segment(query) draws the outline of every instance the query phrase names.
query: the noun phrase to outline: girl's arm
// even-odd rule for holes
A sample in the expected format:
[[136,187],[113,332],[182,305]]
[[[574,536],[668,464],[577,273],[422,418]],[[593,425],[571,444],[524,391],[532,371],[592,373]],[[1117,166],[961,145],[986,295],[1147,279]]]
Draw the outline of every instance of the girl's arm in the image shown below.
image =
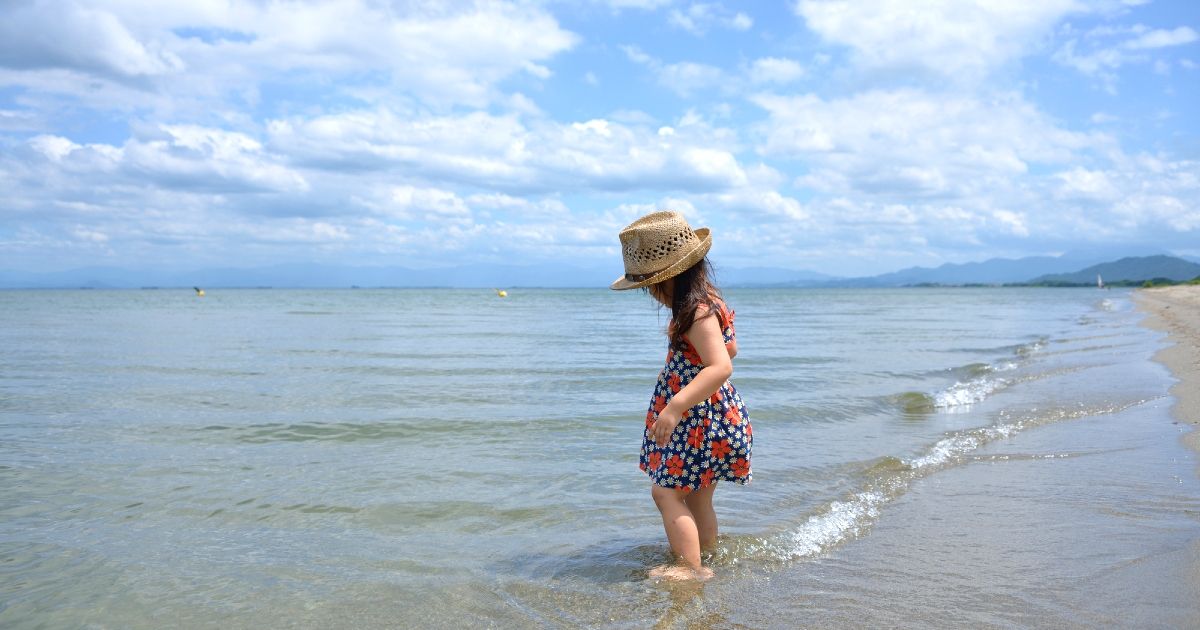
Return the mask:
[[660,446],[665,446],[675,428],[682,420],[682,413],[713,395],[732,374],[733,370],[730,354],[726,348],[718,319],[712,312],[701,305],[691,328],[684,333],[699,355],[704,366],[688,384],[675,394],[664,409],[660,411],[653,428],[656,443]]

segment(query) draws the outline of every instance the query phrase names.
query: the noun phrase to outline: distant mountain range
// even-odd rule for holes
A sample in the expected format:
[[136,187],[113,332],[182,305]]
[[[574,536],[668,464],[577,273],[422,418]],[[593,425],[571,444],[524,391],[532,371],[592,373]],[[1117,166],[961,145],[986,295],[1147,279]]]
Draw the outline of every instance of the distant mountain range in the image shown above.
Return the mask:
[[1017,284],[1095,284],[1097,272],[1110,282],[1166,278],[1172,280],[1189,280],[1200,274],[1200,259],[1190,259],[1166,255],[1132,256],[1115,261],[1086,253],[1072,253],[1057,257],[1029,257],[1018,259],[991,259],[987,261],[961,264],[947,263],[935,268],[914,267],[870,277],[842,278],[815,280],[805,278],[779,283],[747,283],[751,286],[823,287],[828,288],[851,287],[876,287],[994,285]]
[[[621,270],[561,266],[475,265],[433,269],[297,264],[283,264],[256,268],[212,268],[189,271],[135,270],[112,267],[90,267],[58,272],[34,272],[0,271],[0,288],[136,288],[213,287],[242,288],[263,287],[294,288],[345,287],[606,287]],[[1165,255],[1128,257],[1115,261],[1087,254],[1069,254],[1057,257],[1040,256],[1017,259],[998,259],[962,264],[948,263],[935,268],[915,267],[870,277],[840,278],[816,272],[767,267],[743,268],[717,268],[718,283],[727,287],[895,287],[919,285],[949,285],[1039,283],[1094,283],[1097,272],[1110,282],[1166,278],[1185,281],[1200,275],[1200,261]]]
[[1163,255],[1125,258],[1117,261],[1099,264],[1071,273],[1044,275],[1030,281],[1031,284],[1091,284],[1096,282],[1098,277],[1102,277],[1106,282],[1136,282],[1160,278],[1176,281],[1190,280],[1200,276],[1200,264],[1182,259]]
[[935,268],[915,267],[871,277],[851,278],[832,281],[829,286],[852,287],[892,287],[935,284],[939,285],[1000,284],[1024,282],[1039,275],[1073,271],[1105,260],[1082,255],[1065,255],[1060,257],[1039,256],[1016,259],[991,259],[986,261],[960,264],[948,263]]

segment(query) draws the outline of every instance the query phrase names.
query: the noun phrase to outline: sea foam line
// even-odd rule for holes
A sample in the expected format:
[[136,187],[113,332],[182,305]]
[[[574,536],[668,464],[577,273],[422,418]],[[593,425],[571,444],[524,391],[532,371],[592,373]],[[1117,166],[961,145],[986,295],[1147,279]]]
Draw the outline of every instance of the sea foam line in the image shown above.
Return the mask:
[[1002,421],[993,425],[950,432],[920,453],[896,465],[883,467],[867,480],[861,488],[849,493],[842,499],[829,502],[793,529],[753,542],[742,549],[745,559],[757,557],[764,560],[794,560],[814,557],[867,534],[888,504],[904,494],[914,481],[924,478],[936,472],[974,461],[969,455],[990,442],[1011,437],[1027,429],[1063,421],[1120,412],[1148,401],[1140,400],[1096,406],[1086,406],[1082,403],[1075,407],[1058,408],[1041,411],[1035,409],[1015,419],[1006,419],[1007,414],[1001,414]]

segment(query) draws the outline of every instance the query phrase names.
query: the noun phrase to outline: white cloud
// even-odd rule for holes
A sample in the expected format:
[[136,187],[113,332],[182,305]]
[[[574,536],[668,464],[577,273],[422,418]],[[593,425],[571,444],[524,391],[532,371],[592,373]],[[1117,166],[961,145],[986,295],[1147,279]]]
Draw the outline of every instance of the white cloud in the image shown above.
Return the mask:
[[64,191],[71,190],[98,195],[115,187],[137,187],[209,194],[274,192],[279,193],[302,193],[309,190],[309,183],[300,173],[279,163],[281,158],[264,150],[260,143],[244,134],[190,125],[164,125],[152,130],[154,135],[130,139],[120,146],[101,144],[78,144],[60,136],[42,135],[29,139],[28,147],[45,162],[24,161],[20,170],[24,184],[40,188],[48,184],[62,186]]
[[567,216],[570,212],[567,206],[559,199],[550,197],[535,199],[511,196],[501,193],[479,193],[468,196],[467,201],[471,207],[487,210],[502,210],[506,215],[518,217],[522,219],[541,219],[545,220],[560,219]]
[[617,10],[630,8],[644,10],[654,10],[658,8],[672,4],[675,0],[598,0]]
[[1116,200],[1120,194],[1105,172],[1086,169],[1082,167],[1076,167],[1069,170],[1061,172],[1056,175],[1062,182],[1057,192],[1058,198],[1079,198],[1110,202]]
[[751,99],[770,113],[760,130],[761,142],[759,149],[764,155],[805,158],[810,161],[809,173],[801,177],[797,183],[831,194],[855,193],[905,198],[936,196],[970,197],[990,188],[1010,186],[1013,178],[1027,174],[1030,163],[1062,163],[1070,160],[1081,150],[1108,145],[1104,136],[1062,130],[1019,96],[1005,93],[984,100],[952,93],[929,93],[913,90],[874,91],[828,101],[813,95],[796,96],[758,95]]
[[1077,0],[1042,0],[1034,2],[998,2],[990,0],[799,0],[795,5],[795,12],[806,20],[807,27],[828,41],[850,47],[857,62],[868,67],[903,68],[922,68],[953,77],[976,77],[1003,63],[1019,58],[1036,49],[1042,37],[1064,16],[1081,9]]
[[726,76],[720,68],[706,64],[691,62],[666,63],[645,53],[635,46],[621,46],[630,61],[647,67],[654,73],[658,83],[684,97],[688,97],[698,91],[709,89],[728,91],[734,89],[734,81]]
[[1148,238],[1153,234],[1182,234],[1200,227],[1200,163],[1145,155],[1125,156],[1108,134],[1068,131],[1016,94],[1000,94],[984,99],[949,93],[930,93],[914,90],[875,90],[839,99],[761,94],[751,98],[769,113],[760,129],[759,150],[764,156],[800,160],[807,170],[794,184],[816,195],[802,206],[797,229],[786,222],[773,224],[779,239],[850,243],[862,237],[854,230],[885,230],[892,244],[906,240],[945,252],[966,247],[1016,247],[1013,243]]
[[350,78],[372,72],[383,73],[394,88],[430,103],[484,105],[496,97],[496,83],[522,72],[544,80],[553,74],[544,62],[580,41],[541,8],[523,3],[417,4],[405,10],[360,0],[282,3],[159,3],[149,12],[142,3],[116,2],[101,10],[39,1],[11,13],[0,27],[0,64],[28,74],[11,78],[22,84],[73,94],[77,88],[62,81],[47,83],[37,70],[49,69],[79,74],[119,80],[139,79],[144,89],[197,98],[230,97],[255,84],[262,77],[292,74]]
[[715,25],[739,31],[749,30],[753,25],[753,18],[741,12],[731,12],[718,3],[710,3],[698,2],[689,4],[686,9],[672,9],[668,15],[668,23],[675,27],[685,30],[697,36],[702,36]]
[[1196,41],[1198,37],[1196,31],[1189,27],[1183,26],[1171,30],[1159,29],[1147,30],[1141,33],[1135,38],[1123,43],[1124,48],[1136,50],[1168,47],[1186,44]]
[[692,62],[680,62],[664,65],[658,71],[658,77],[661,84],[682,96],[690,96],[696,92],[708,89],[719,89],[730,86],[722,70],[714,66]]
[[109,11],[81,6],[71,3],[35,2],[6,9],[4,20],[0,21],[0,62],[10,67],[34,69],[54,67],[71,67],[105,76],[124,79],[180,72],[186,66],[175,53],[165,49],[161,41],[137,38],[116,15]]
[[1026,223],[1026,218],[1024,214],[1014,212],[1006,210],[995,210],[993,214],[994,219],[1007,228],[1013,235],[1021,237],[1026,237],[1030,235],[1029,229]]
[[658,84],[686,98],[706,90],[728,95],[743,93],[752,87],[767,84],[781,85],[794,82],[805,75],[805,69],[797,62],[788,58],[770,57],[760,58],[742,67],[738,75],[730,74],[718,67],[707,64],[686,61],[673,63],[666,63],[645,53],[635,46],[622,46],[623,50],[629,60],[646,67],[653,72]]
[[472,213],[466,203],[455,192],[434,188],[424,188],[405,185],[392,187],[388,192],[385,206],[376,207],[397,218],[412,220],[431,220],[437,223],[446,220],[457,223],[471,223]]
[[1097,27],[1082,35],[1069,38],[1056,51],[1052,58],[1061,65],[1073,68],[1083,74],[1099,79],[1110,93],[1115,93],[1117,78],[1116,71],[1124,65],[1154,61],[1154,70],[1160,74],[1167,74],[1169,66],[1165,59],[1153,59],[1152,53],[1160,49],[1192,43],[1200,37],[1191,27],[1180,27],[1173,29],[1152,29],[1140,24],[1127,27]]
[[268,126],[269,146],[308,166],[332,172],[370,171],[396,169],[406,174],[505,192],[664,189],[715,189],[740,185],[746,176],[733,151],[735,141],[728,132],[693,118],[682,119],[671,135],[660,135],[657,127],[624,124],[602,118],[569,123],[534,121],[527,126],[514,116],[494,116],[479,112],[460,116],[400,117],[385,109],[273,121]]
[[796,81],[804,76],[805,70],[799,63],[791,59],[771,57],[757,59],[752,63],[749,71],[750,81],[755,84],[773,83],[778,84],[784,84]]
[[88,241],[96,243],[106,243],[109,239],[108,235],[88,228],[82,225],[76,225],[72,231],[73,235],[81,241]]
[[309,184],[301,174],[278,163],[278,158],[265,152],[259,142],[241,133],[190,125],[164,125],[160,127],[163,137],[129,141],[120,149],[123,166],[135,174],[143,174],[157,179],[162,186],[223,190],[241,189],[303,192],[309,190]]

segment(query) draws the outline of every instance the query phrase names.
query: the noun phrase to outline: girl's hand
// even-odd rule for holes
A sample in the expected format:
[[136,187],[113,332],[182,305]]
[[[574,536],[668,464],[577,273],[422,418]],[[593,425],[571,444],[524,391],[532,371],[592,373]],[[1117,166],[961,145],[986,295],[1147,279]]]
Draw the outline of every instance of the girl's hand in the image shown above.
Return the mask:
[[657,418],[652,428],[652,435],[656,443],[659,447],[663,447],[667,445],[674,430],[678,426],[682,419],[681,414],[673,410],[669,404],[663,410],[658,413]]

